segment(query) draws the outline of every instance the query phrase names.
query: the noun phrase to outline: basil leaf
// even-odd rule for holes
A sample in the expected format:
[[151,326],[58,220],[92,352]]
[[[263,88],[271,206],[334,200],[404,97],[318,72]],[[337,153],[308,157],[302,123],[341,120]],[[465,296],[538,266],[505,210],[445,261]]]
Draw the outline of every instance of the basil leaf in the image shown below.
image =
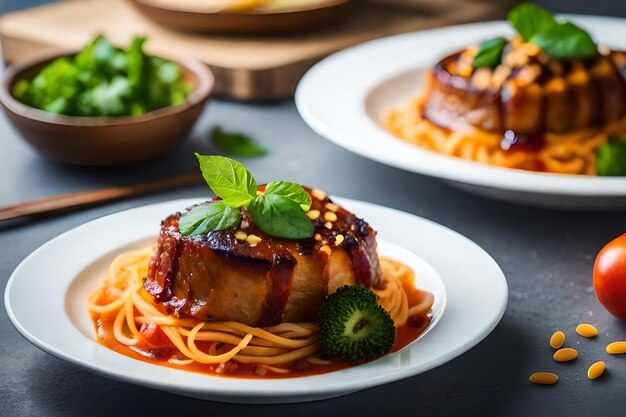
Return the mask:
[[472,67],[476,68],[485,67],[493,68],[500,64],[501,62],[503,51],[507,43],[506,39],[502,37],[499,37],[483,42],[480,46],[479,50],[472,60]]
[[291,239],[303,239],[312,237],[314,232],[314,227],[312,222],[298,204],[286,197],[276,194],[265,194],[254,199],[249,206],[248,211],[256,226],[265,233],[275,237]]
[[222,202],[215,202],[194,207],[189,211],[181,215],[179,222],[179,229],[180,233],[186,236],[194,236],[210,232],[234,228],[240,224],[241,220],[241,215],[239,209],[230,207]]
[[532,37],[538,33],[546,32],[550,27],[556,24],[555,18],[551,12],[533,3],[521,3],[509,12],[508,16],[508,20],[523,39],[525,41],[530,41]]
[[214,127],[211,132],[211,139],[217,148],[226,153],[239,157],[255,157],[264,155],[268,153],[268,150],[256,142],[251,138],[242,134],[225,132],[219,127]]
[[596,152],[596,165],[597,175],[602,176],[626,176],[626,140],[613,137],[609,139],[609,141],[598,148]]
[[287,198],[296,203],[299,204],[303,211],[307,211],[311,208],[312,200],[310,194],[300,185],[295,183],[284,181],[273,181],[266,186],[265,190],[265,194],[271,194],[280,195]]
[[508,16],[509,21],[524,40],[535,44],[551,57],[558,59],[580,59],[594,56],[597,52],[597,47],[590,35],[585,31],[571,22],[558,22],[552,13],[541,7],[531,3],[522,3],[513,9]]
[[558,59],[579,59],[591,57],[597,54],[597,47],[590,35],[579,27],[569,22],[557,22],[546,31],[537,33],[529,40],[538,46],[551,57]]
[[239,162],[232,159],[220,156],[207,156],[196,153],[204,179],[216,195],[222,198],[224,203],[232,207],[238,207],[248,205],[256,195],[257,187],[255,179],[245,166]]

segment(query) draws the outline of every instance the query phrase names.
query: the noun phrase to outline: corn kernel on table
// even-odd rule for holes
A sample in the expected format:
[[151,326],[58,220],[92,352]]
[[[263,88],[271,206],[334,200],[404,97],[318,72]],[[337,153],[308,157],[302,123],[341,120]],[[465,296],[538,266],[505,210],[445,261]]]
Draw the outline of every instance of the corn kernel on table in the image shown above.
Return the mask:
[[[424,374],[339,398],[303,404],[261,406],[226,404],[196,400],[99,377],[41,351],[22,338],[10,323],[4,308],[0,312],[0,417],[59,416],[68,417],[238,415],[273,416],[623,416],[626,409],[626,357],[610,356],[603,352],[607,342],[626,339],[626,324],[610,316],[599,304],[593,292],[591,277],[594,257],[604,244],[626,231],[626,212],[567,212],[514,205],[470,195],[428,178],[398,170],[355,156],[312,133],[299,116],[292,101],[261,105],[214,101],[209,104],[189,139],[167,157],[130,167],[107,169],[69,167],[47,162],[24,143],[4,115],[0,115],[0,205],[63,193],[122,185],[190,171],[197,166],[192,152],[216,152],[208,140],[210,128],[219,124],[226,130],[248,132],[272,150],[268,156],[245,161],[260,180],[286,178],[305,184],[315,184],[331,193],[393,207],[440,223],[472,239],[493,256],[506,274],[510,292],[508,307],[500,324],[485,340],[465,354]],[[196,185],[42,218],[35,221],[0,223],[0,285],[3,289],[13,269],[33,250],[57,235],[96,218],[128,208],[161,201],[208,195],[206,186]],[[554,364],[548,339],[558,329],[565,331],[581,357],[569,364]],[[598,12],[626,16],[626,3],[604,1],[591,3],[543,2],[564,5],[560,10],[579,13],[593,11],[596,3]],[[557,369],[560,379],[556,386],[531,385],[527,379],[532,372]],[[589,340],[575,336],[574,329],[580,323],[594,323],[600,336]],[[587,367],[597,360],[605,360],[608,371],[594,382],[587,378]],[[9,1],[9,7],[17,8],[21,3]]]

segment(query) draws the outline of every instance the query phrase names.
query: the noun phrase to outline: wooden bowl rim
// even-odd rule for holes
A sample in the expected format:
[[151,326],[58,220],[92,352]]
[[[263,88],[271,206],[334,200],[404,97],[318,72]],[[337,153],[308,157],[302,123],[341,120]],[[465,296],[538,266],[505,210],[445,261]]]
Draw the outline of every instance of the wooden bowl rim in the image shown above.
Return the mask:
[[14,84],[22,73],[34,67],[48,63],[55,59],[62,57],[68,57],[76,55],[79,51],[57,52],[28,60],[18,64],[12,64],[5,71],[0,90],[0,103],[9,111],[24,118],[53,125],[90,127],[127,125],[147,122],[184,112],[208,99],[215,86],[215,78],[208,66],[197,60],[188,58],[178,59],[158,55],[154,55],[174,62],[193,75],[197,81],[194,89],[186,98],[184,103],[177,105],[172,105],[151,111],[139,116],[76,116],[60,115],[30,106],[16,99],[10,90],[10,86]]
[[321,10],[335,8],[352,2],[356,0],[327,0],[327,3],[320,6],[304,8],[288,9],[274,11],[260,12],[244,12],[222,11],[210,12],[181,8],[174,5],[170,7],[144,0],[127,0],[130,2],[148,8],[157,9],[163,12],[171,12],[191,14],[200,16],[213,15],[211,16],[234,17],[253,17],[257,16],[261,17],[266,16],[271,16],[295,14],[319,11]]

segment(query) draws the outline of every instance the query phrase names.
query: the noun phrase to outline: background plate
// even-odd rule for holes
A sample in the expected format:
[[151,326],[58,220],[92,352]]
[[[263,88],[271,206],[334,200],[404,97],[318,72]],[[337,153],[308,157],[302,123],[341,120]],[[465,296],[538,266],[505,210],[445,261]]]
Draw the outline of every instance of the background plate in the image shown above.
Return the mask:
[[[626,177],[594,177],[540,173],[489,166],[439,154],[401,141],[380,126],[381,117],[385,111],[405,103],[420,91],[424,73],[440,58],[469,45],[498,36],[509,36],[513,33],[507,22],[483,22],[404,34],[368,42],[332,55],[314,66],[302,79],[296,92],[296,102],[299,112],[310,127],[322,136],[359,155],[395,167],[444,179],[463,189],[492,197],[521,203],[563,208],[593,209],[608,208],[626,208]],[[626,19],[564,15],[590,32],[596,41],[615,49],[626,49]]]

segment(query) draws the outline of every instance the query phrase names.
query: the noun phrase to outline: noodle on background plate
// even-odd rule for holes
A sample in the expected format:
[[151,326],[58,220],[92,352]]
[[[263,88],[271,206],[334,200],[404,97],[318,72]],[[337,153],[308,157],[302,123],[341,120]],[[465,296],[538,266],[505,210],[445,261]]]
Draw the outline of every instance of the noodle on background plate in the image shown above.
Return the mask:
[[439,153],[485,164],[503,167],[563,174],[573,174],[596,175],[595,152],[602,145],[607,142],[610,136],[624,136],[626,132],[626,116],[597,129],[586,129],[563,134],[545,133],[543,146],[539,149],[516,149],[516,144],[507,150],[502,147],[503,135],[477,129],[469,126],[463,130],[452,131],[437,126],[422,116],[422,107],[426,97],[420,96],[405,106],[393,109],[384,116],[382,123],[383,127],[404,141]]
[[[296,370],[316,369],[313,373],[322,373],[349,367],[350,363],[341,363],[322,358],[319,345],[319,326],[313,322],[291,323],[284,322],[274,326],[260,328],[233,321],[206,322],[193,318],[180,318],[166,312],[143,287],[143,279],[146,275],[154,247],[119,254],[110,265],[103,284],[89,296],[87,306],[95,325],[99,343],[115,351],[138,359],[179,369],[186,369],[211,374],[232,374],[236,376],[301,376]],[[388,311],[399,333],[393,351],[398,350],[416,338],[425,330],[430,320],[428,315],[434,302],[433,294],[415,289],[413,271],[406,266],[389,258],[381,257],[380,262],[386,288],[374,291],[379,297],[379,304]]]

